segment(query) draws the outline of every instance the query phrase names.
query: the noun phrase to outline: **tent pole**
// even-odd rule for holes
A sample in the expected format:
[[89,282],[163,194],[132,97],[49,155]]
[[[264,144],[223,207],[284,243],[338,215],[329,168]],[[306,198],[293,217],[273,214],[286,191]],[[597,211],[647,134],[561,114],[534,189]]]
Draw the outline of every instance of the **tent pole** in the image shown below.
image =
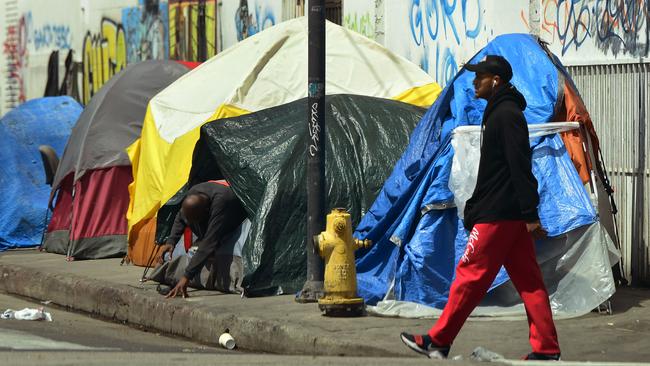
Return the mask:
[[308,99],[307,118],[309,137],[306,148],[307,162],[307,233],[306,242],[307,264],[307,279],[300,294],[296,297],[296,301],[301,303],[316,302],[323,294],[323,263],[314,244],[313,237],[318,235],[324,229],[325,207],[325,111],[325,7],[324,0],[310,0],[308,12]]

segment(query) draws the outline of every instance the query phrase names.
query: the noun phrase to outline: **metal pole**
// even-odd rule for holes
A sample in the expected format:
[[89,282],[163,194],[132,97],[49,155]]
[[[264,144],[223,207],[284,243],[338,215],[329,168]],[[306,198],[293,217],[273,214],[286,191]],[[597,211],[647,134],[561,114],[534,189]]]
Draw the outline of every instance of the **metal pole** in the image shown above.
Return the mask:
[[310,0],[308,16],[308,102],[307,115],[309,138],[306,148],[307,162],[307,236],[306,241],[307,263],[307,278],[302,290],[296,301],[301,302],[316,302],[323,294],[323,263],[314,244],[313,238],[324,229],[325,207],[325,122],[324,114],[325,108],[325,8],[324,0]]
[[205,0],[199,0],[198,4],[197,37],[197,49],[198,55],[197,60],[203,62],[207,60],[207,48],[206,25],[206,7]]

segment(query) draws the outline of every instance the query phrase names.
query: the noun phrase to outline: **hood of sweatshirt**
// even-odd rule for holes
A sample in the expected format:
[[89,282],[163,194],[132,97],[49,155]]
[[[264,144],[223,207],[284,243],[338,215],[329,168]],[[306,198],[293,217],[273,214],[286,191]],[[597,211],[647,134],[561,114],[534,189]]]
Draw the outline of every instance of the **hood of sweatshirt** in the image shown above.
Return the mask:
[[498,105],[505,101],[510,100],[514,101],[521,109],[522,111],[526,109],[527,103],[523,95],[511,84],[507,83],[500,87],[492,97],[488,101],[483,117],[483,121],[485,121],[489,115],[494,109]]

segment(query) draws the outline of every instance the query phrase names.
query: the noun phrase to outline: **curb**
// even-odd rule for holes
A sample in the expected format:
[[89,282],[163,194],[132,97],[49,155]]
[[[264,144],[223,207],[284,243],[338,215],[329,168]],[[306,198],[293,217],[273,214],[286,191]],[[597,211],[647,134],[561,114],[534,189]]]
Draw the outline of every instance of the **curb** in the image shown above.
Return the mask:
[[372,346],[367,342],[360,341],[356,343],[332,336],[314,336],[304,327],[250,317],[240,317],[234,314],[222,314],[206,306],[182,304],[172,301],[161,301],[158,294],[144,293],[126,285],[118,284],[102,285],[96,280],[78,275],[45,273],[29,267],[14,265],[0,264],[0,291],[40,300],[47,299],[58,305],[79,311],[98,315],[111,320],[154,329],[163,333],[181,336],[206,344],[217,345],[219,336],[227,328],[235,339],[239,348],[247,351],[291,355],[380,357],[393,356],[403,357],[403,354]]

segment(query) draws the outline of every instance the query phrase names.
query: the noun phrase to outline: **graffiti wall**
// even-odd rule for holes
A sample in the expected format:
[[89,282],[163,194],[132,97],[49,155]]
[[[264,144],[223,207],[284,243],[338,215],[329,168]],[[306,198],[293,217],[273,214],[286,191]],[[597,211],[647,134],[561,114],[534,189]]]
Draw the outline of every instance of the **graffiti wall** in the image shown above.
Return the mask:
[[221,12],[217,14],[221,27],[222,49],[226,49],[240,41],[282,21],[283,0],[222,0]]
[[[503,33],[538,33],[542,39],[550,44],[550,48],[566,65],[638,62],[650,62],[650,32],[648,26],[650,22],[650,0],[498,0],[405,0],[401,1],[383,1],[383,15],[380,20],[384,33],[384,46],[419,65],[443,85],[454,76],[458,68],[493,38]],[[372,0],[344,1],[344,26],[372,38],[376,31],[375,6],[382,3]],[[533,22],[529,21],[531,11],[536,15]]]
[[27,74],[28,55],[27,50],[27,38],[24,17],[19,20],[13,21],[9,23],[5,24],[3,42],[3,70],[2,75],[4,87],[2,89],[3,96],[2,107],[3,113],[23,102],[26,100],[25,85],[24,80]]
[[[3,112],[26,100],[43,96],[48,79],[48,60],[53,51],[59,51],[58,68],[58,79],[70,83],[65,66],[65,57],[72,49],[75,68],[74,79],[82,102],[87,103],[101,86],[129,63],[150,59],[164,59],[169,57],[169,21],[167,1],[150,0],[0,0],[0,8],[11,10],[9,14],[1,14],[5,26],[1,28],[2,58],[1,72],[3,85],[2,102]],[[57,67],[50,65],[49,74],[57,74]],[[14,18],[7,20],[14,13]]]
[[169,0],[169,54],[171,59],[190,61],[204,61],[216,55],[218,47],[217,36],[217,24],[216,20],[217,10],[217,2],[214,0]]
[[169,58],[169,27],[168,4],[157,0],[140,0],[139,6],[122,9],[122,22],[126,36],[127,54],[127,63],[133,63],[145,60],[160,60]]
[[[6,27],[5,40],[3,44],[3,52],[6,62],[6,70],[3,74],[3,80],[7,88],[3,103],[8,108],[12,108],[28,99],[43,96],[47,79],[47,64],[50,53],[54,50],[67,51],[80,44],[81,38],[77,35],[80,33],[81,25],[79,18],[68,12],[61,12],[56,10],[51,1],[43,0],[16,1],[15,13],[18,18]],[[72,2],[78,4],[79,0]]]
[[375,39],[376,35],[375,28],[375,0],[357,0],[353,1],[343,1],[343,26],[347,28],[355,31],[371,39]]
[[504,19],[518,19],[522,10],[528,15],[528,3],[518,0],[500,0],[495,7],[496,1],[482,0],[404,0],[402,1],[385,1],[385,44],[388,48],[418,64],[444,86],[456,73],[460,65],[469,60],[472,56],[498,34],[518,32],[527,32],[527,27],[515,21],[504,21]]
[[127,61],[126,37],[122,24],[106,17],[101,19],[99,31],[95,32],[88,31],[84,37],[82,53],[83,75],[83,104],[88,103],[90,99],[101,87],[105,83],[114,75],[126,67]]
[[541,0],[540,19],[540,37],[550,43],[551,50],[567,64],[584,64],[628,62],[650,57],[649,27],[650,19],[650,0]]

